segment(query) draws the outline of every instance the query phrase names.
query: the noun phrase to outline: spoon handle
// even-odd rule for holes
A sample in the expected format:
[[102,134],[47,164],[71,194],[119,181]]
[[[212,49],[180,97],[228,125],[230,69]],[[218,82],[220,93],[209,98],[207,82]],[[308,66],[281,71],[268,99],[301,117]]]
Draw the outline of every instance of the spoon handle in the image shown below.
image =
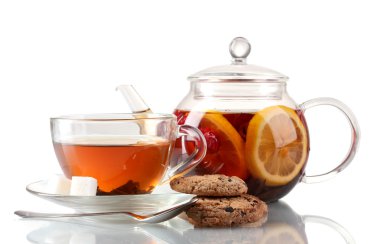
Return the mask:
[[120,214],[124,214],[124,212],[106,212],[86,213],[44,213],[27,211],[21,210],[20,210],[13,212],[17,215],[23,218],[53,218],[72,217],[77,217],[94,216],[105,215]]

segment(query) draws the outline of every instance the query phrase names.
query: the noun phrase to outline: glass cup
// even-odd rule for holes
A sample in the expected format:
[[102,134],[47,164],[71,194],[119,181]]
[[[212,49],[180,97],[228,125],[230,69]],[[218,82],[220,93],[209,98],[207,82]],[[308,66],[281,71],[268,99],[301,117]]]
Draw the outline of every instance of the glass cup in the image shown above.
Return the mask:
[[[133,114],[94,114],[61,116],[51,119],[51,131],[54,148],[57,158],[66,177],[79,176],[89,176],[98,180],[98,195],[144,194],[152,192],[155,187],[169,179],[183,175],[200,163],[206,153],[206,144],[204,136],[198,129],[188,125],[178,125],[175,115],[170,114],[137,113]],[[176,139],[181,137],[192,141],[196,149],[179,163],[174,161],[171,165],[171,156]]]

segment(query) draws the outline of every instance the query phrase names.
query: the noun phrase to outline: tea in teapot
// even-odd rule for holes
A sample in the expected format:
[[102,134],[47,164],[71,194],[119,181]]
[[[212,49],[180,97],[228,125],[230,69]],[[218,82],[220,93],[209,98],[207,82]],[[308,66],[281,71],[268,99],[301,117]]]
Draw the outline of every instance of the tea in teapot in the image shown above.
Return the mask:
[[[309,182],[318,182],[329,178],[335,175],[346,167],[354,157],[359,137],[359,128],[354,116],[348,107],[338,100],[331,98],[316,98],[299,105],[288,95],[286,88],[287,77],[279,72],[259,66],[246,64],[246,59],[250,52],[250,44],[245,38],[237,37],[230,43],[230,51],[233,64],[208,68],[190,76],[190,91],[177,107],[174,113],[177,117],[178,124],[186,124],[199,128],[207,140],[207,154],[200,164],[193,170],[191,174],[211,174],[218,173],[233,176],[237,176],[245,180],[249,188],[249,193],[256,195],[266,201],[274,201],[286,195],[300,181]],[[309,152],[309,134],[304,114],[306,110],[317,105],[329,105],[338,108],[349,120],[352,132],[352,139],[351,146],[347,155],[337,167],[326,174],[310,176],[305,174],[305,168]],[[193,142],[188,142],[183,138],[175,144],[178,146],[174,153],[179,157],[183,152],[187,154],[193,150]]]

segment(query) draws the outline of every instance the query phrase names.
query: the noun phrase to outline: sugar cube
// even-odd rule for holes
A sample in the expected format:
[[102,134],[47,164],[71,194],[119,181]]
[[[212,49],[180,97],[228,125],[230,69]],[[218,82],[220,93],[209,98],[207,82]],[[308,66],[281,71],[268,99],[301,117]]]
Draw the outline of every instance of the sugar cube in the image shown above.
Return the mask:
[[46,187],[45,190],[46,193],[55,194],[65,195],[69,195],[71,186],[71,180],[62,175],[57,174],[50,177],[47,181]]
[[71,182],[70,195],[77,196],[95,196],[97,191],[97,181],[95,178],[89,177],[73,176]]

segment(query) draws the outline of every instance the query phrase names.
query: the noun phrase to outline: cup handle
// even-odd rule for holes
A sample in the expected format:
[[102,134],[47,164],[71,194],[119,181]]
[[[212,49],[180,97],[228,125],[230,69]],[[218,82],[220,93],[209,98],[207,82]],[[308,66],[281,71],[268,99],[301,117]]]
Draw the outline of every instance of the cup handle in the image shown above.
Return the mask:
[[205,156],[207,151],[207,145],[206,140],[203,134],[199,129],[189,125],[179,125],[177,130],[177,138],[184,137],[191,137],[195,144],[195,148],[191,154],[187,158],[177,165],[169,170],[168,174],[167,172],[168,179],[163,182],[165,182],[178,177],[182,176],[186,174],[201,162]]
[[317,216],[311,215],[305,215],[303,216],[302,217],[303,221],[306,225],[307,222],[312,223],[320,224],[325,225],[331,228],[339,233],[346,242],[347,243],[354,244],[355,242],[354,238],[353,237],[349,232],[348,230],[338,223],[328,218],[324,217]]
[[335,107],[339,109],[346,117],[351,127],[351,144],[347,154],[339,165],[334,169],[326,173],[318,175],[304,175],[301,180],[305,183],[316,183],[324,181],[330,179],[337,174],[346,168],[354,158],[358,145],[360,136],[360,132],[358,123],[354,115],[348,107],[343,103],[336,99],[332,98],[324,97],[320,97],[322,98],[317,98],[307,101],[300,105],[301,110],[304,112],[308,109],[316,106],[323,105],[327,105]]

